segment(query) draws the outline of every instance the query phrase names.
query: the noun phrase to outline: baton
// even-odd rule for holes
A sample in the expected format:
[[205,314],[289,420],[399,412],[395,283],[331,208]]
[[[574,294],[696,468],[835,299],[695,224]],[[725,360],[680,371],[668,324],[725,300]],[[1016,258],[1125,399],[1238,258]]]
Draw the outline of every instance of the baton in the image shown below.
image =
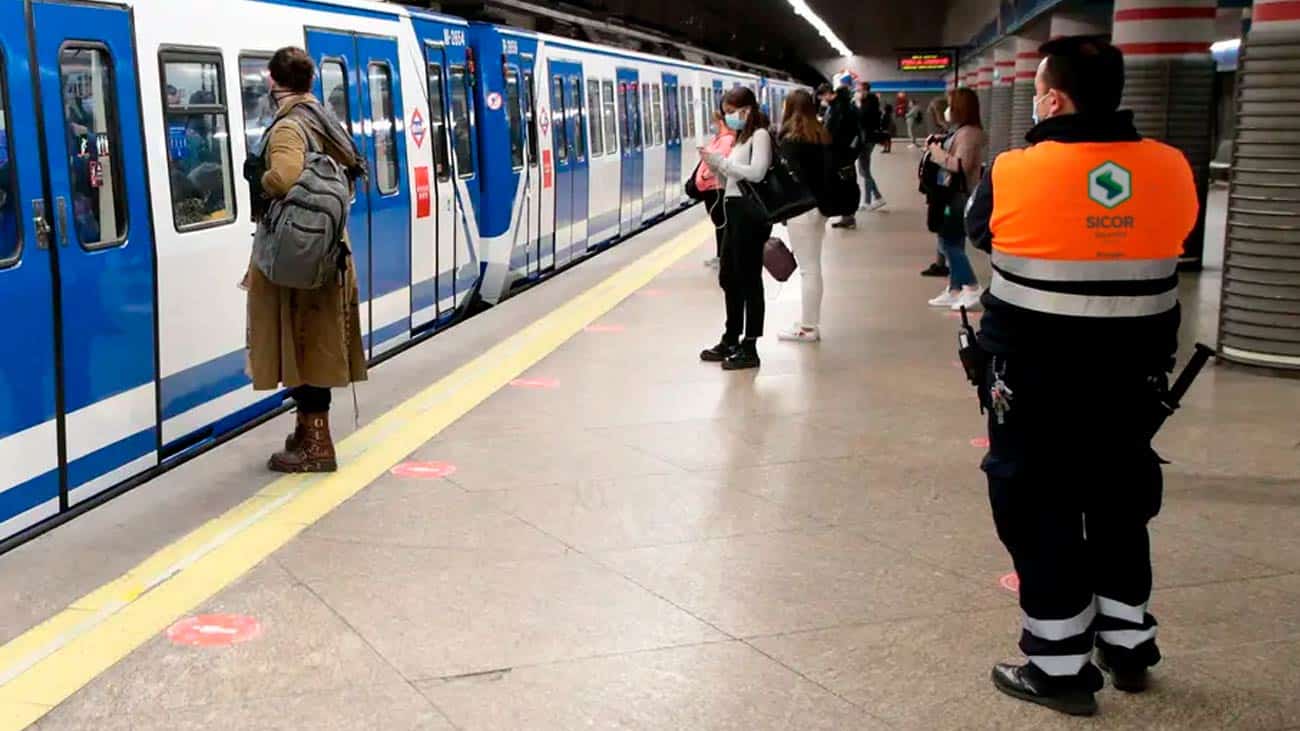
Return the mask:
[[1151,432],[1152,437],[1162,428],[1164,423],[1181,406],[1181,401],[1208,361],[1216,353],[1213,349],[1201,343],[1196,343],[1194,353],[1177,378],[1173,385],[1166,392],[1160,402],[1164,413],[1160,415]]

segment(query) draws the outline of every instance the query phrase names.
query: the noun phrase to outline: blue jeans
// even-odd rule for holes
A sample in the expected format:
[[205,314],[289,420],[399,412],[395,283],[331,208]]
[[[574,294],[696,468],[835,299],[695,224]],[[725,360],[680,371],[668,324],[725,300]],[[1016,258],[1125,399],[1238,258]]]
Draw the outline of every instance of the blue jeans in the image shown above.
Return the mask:
[[864,178],[863,193],[863,202],[869,204],[873,199],[879,199],[883,198],[871,172],[871,157],[875,144],[870,142],[862,150],[857,161],[858,174]]
[[971,264],[965,250],[965,237],[959,236],[950,239],[939,235],[939,247],[947,260],[950,271],[950,290],[957,290],[964,286],[973,286],[977,284],[977,280]]

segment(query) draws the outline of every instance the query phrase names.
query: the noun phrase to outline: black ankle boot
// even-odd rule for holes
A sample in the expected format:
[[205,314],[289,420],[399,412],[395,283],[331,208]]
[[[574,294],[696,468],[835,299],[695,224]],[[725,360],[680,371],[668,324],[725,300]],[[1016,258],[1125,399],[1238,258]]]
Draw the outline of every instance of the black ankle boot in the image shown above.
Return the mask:
[[[1097,705],[1094,693],[1086,680],[1066,683],[1051,677],[1030,663],[1019,665],[1000,663],[993,668],[992,679],[998,690],[1012,697],[1038,704],[1069,715],[1090,716],[1096,713]],[[1093,673],[1097,673],[1095,667],[1088,666]]]
[[723,361],[722,368],[729,371],[758,368],[761,364],[756,347],[756,341],[752,339],[747,339],[738,347]]
[[1112,685],[1118,690],[1129,693],[1141,693],[1148,689],[1149,675],[1147,666],[1126,666],[1108,661],[1105,652],[1099,651],[1096,655],[1096,663],[1102,672],[1110,676]]
[[700,353],[700,360],[705,362],[720,363],[724,362],[738,347],[734,344],[728,342],[725,338],[716,345]]

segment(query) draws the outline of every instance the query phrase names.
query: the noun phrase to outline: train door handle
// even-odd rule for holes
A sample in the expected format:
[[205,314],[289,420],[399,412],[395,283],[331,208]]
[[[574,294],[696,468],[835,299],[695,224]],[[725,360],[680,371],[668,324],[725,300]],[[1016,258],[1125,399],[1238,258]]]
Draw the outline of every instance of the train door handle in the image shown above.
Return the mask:
[[38,249],[47,250],[50,246],[50,242],[52,231],[48,218],[46,217],[45,202],[41,199],[32,200],[32,220],[36,235],[36,240]]
[[56,197],[56,207],[59,244],[62,247],[66,247],[68,243],[68,232],[67,201],[63,196]]

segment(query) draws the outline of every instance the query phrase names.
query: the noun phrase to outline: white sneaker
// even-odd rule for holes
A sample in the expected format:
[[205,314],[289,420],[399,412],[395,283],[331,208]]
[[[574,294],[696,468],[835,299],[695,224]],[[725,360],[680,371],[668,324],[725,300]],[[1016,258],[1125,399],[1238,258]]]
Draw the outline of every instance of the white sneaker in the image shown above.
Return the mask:
[[791,329],[778,334],[778,338],[783,341],[804,342],[818,342],[820,339],[820,333],[819,329],[815,327],[810,329],[797,325]]
[[964,287],[959,295],[950,307],[951,311],[960,311],[963,306],[969,311],[978,311],[981,307],[981,302],[982,288],[976,287],[974,288]]
[[950,308],[960,300],[960,293],[945,289],[941,294],[929,301],[929,305],[933,307]]
[[881,198],[876,198],[868,207],[868,209],[873,211],[878,210],[884,207],[886,203],[885,199]]
[[868,210],[869,204],[865,202],[861,202],[857,210],[862,211]]

